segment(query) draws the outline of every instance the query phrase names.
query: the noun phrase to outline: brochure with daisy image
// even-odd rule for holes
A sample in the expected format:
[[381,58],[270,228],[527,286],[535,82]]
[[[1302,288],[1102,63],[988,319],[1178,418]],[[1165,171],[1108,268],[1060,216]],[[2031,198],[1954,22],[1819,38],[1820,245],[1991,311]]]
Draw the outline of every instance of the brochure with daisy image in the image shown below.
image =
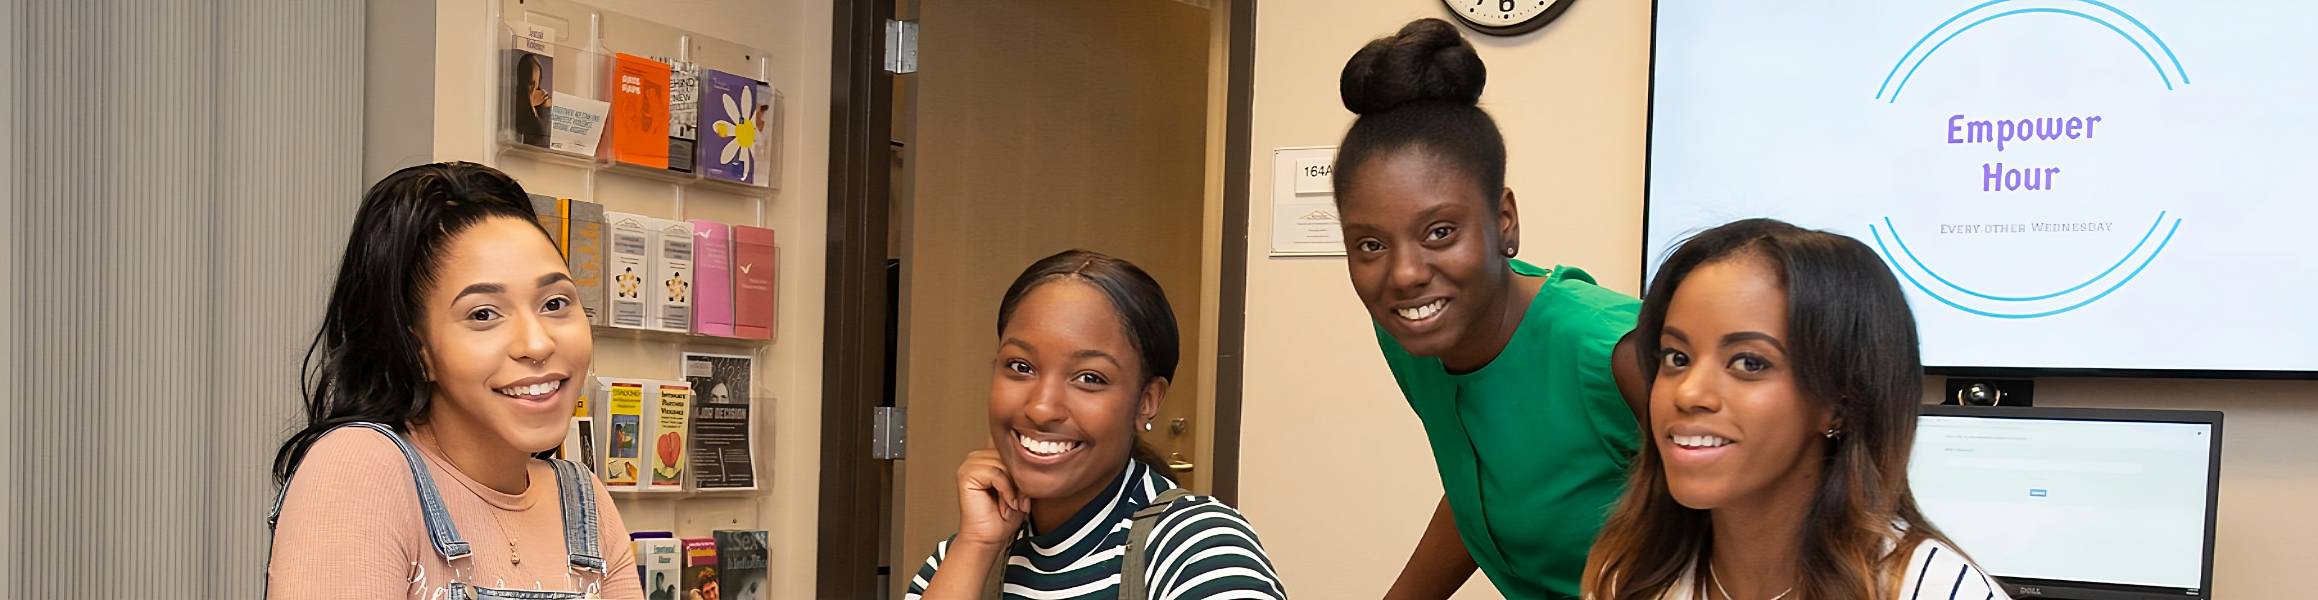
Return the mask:
[[772,96],[768,84],[751,78],[715,70],[703,70],[700,77],[700,95],[697,155],[697,162],[704,177],[753,185],[766,185],[764,161],[770,160],[770,138],[766,133],[771,118]]

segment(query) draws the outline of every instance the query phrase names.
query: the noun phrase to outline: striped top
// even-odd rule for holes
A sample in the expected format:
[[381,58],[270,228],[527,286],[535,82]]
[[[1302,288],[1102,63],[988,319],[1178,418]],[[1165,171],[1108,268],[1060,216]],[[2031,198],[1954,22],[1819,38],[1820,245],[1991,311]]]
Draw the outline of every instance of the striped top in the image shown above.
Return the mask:
[[[1890,600],[2012,600],[2004,590],[1989,576],[1955,549],[1937,540],[1925,539],[1912,550],[1897,596]],[[1699,594],[1701,569],[1693,569],[1682,577],[1665,593],[1660,595],[1660,600],[1706,600],[1721,598],[1718,593]]]
[[[1019,538],[1011,545],[1002,594],[1009,599],[1115,598],[1133,513],[1177,483],[1132,459],[1103,496],[1082,509],[1054,531],[1039,533],[1027,521]],[[1238,511],[1211,497],[1193,495],[1176,500],[1156,521],[1147,540],[1145,573],[1150,600],[1205,599],[1284,600],[1285,591],[1252,528]],[[942,565],[953,538],[939,543],[909,585],[905,600],[918,600]],[[988,565],[961,565],[957,567],[987,571]]]
[[1961,553],[1939,541],[1928,539],[1917,545],[1911,556],[1902,585],[1899,589],[1902,597],[1911,600],[2010,600],[2008,594],[1990,577]]

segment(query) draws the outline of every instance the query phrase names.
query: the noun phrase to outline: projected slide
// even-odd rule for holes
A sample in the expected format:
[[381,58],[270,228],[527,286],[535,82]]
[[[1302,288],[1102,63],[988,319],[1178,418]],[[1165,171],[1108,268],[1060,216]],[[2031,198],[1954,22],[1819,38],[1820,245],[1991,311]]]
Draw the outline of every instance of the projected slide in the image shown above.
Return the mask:
[[2145,0],[2027,0],[1892,2],[1813,0],[1761,3],[1665,0],[1657,6],[1646,241],[1651,273],[1670,246],[1700,229],[1739,218],[1767,216],[1854,236],[1879,252],[1910,296],[1923,337],[1925,363],[1931,366],[2318,372],[2318,87],[2318,7],[2276,0],[2216,3]]

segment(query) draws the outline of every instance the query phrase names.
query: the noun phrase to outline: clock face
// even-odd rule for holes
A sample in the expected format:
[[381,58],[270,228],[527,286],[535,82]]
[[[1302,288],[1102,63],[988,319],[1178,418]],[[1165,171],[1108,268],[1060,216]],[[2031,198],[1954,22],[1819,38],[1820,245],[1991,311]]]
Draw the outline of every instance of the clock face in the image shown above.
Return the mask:
[[1552,21],[1568,8],[1575,0],[1443,0],[1444,5],[1466,23],[1482,33],[1501,35],[1514,35],[1534,30]]

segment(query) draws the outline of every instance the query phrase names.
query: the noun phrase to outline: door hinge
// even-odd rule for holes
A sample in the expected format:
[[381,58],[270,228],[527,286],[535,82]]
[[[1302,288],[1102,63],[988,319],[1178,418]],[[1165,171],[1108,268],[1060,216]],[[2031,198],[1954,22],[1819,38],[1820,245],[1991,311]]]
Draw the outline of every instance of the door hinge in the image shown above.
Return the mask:
[[917,72],[918,60],[918,39],[919,23],[915,21],[904,21],[888,19],[886,24],[885,47],[885,71],[895,74],[910,74]]
[[895,460],[904,458],[906,454],[906,410],[896,407],[878,407],[874,410],[872,440],[872,457],[881,460]]

